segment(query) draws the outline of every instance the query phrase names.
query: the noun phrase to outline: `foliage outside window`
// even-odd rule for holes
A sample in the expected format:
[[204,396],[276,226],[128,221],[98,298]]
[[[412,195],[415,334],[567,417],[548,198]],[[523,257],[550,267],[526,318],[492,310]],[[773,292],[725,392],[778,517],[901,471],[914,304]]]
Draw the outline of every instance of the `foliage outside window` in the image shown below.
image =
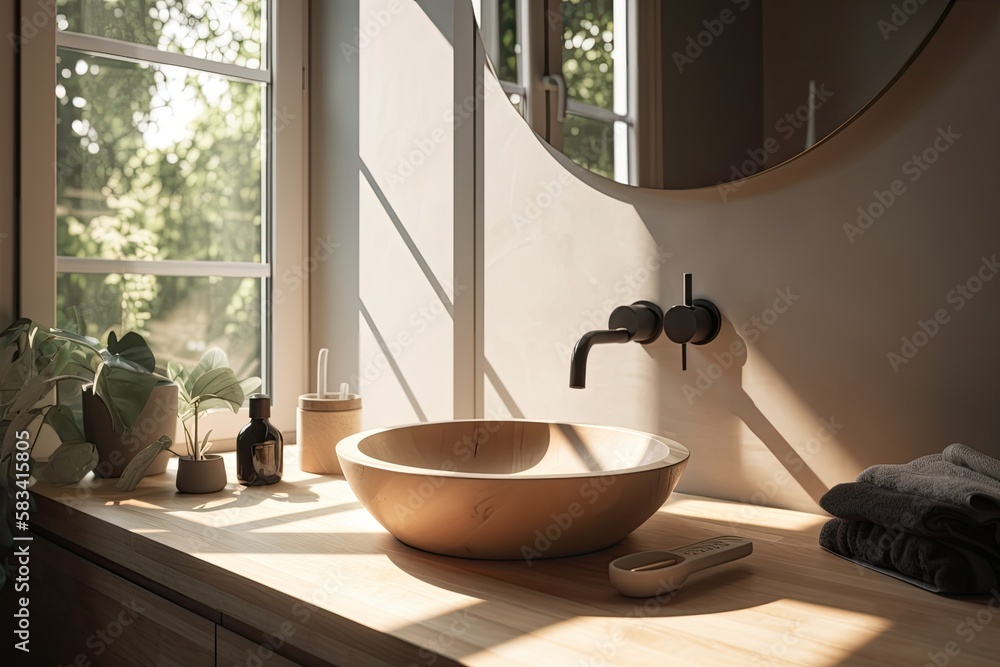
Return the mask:
[[[57,108],[57,313],[63,319],[74,305],[85,316],[89,335],[103,339],[109,328],[142,332],[158,354],[186,365],[196,362],[204,350],[216,346],[227,349],[235,371],[242,376],[262,374],[262,298],[266,291],[267,231],[267,76],[267,4],[248,0],[59,0],[56,104]],[[105,43],[93,36],[153,48],[136,57],[100,52]],[[189,57],[178,65],[159,62],[157,52]],[[143,271],[130,271],[136,261]]]
[[627,182],[630,177],[630,133],[634,131],[634,120],[630,117],[627,96],[628,65],[626,55],[625,32],[627,3],[623,0],[561,0],[549,4],[547,13],[527,13],[527,25],[519,25],[518,17],[523,15],[523,0],[497,0],[493,3],[484,2],[482,11],[493,13],[483,18],[483,24],[488,27],[486,37],[487,47],[503,89],[519,112],[524,114],[527,108],[526,96],[547,94],[536,87],[538,82],[527,78],[519,60],[522,53],[521,41],[530,39],[529,34],[543,32],[548,40],[558,40],[560,62],[550,64],[550,69],[560,72],[566,84],[567,112],[564,120],[553,128],[535,120],[535,130],[544,135],[548,132],[561,133],[562,151],[574,161],[589,170],[609,178]]

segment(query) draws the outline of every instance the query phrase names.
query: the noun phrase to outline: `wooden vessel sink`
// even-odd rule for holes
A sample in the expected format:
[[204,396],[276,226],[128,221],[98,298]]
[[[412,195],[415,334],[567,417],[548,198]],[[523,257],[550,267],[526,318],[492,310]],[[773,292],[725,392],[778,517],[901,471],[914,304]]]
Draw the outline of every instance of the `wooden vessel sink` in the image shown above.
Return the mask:
[[478,559],[533,559],[577,555],[602,549],[619,542],[654,514],[673,491],[686,465],[690,452],[675,441],[628,429],[575,424],[510,420],[500,421],[469,420],[420,424],[367,431],[342,440],[336,450],[346,479],[362,504],[394,537],[411,546],[438,554]]

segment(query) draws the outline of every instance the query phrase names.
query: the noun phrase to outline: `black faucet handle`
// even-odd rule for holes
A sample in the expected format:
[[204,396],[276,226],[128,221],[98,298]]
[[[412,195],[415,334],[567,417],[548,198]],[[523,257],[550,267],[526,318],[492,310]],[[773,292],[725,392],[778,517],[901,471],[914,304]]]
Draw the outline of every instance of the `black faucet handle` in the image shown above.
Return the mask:
[[575,345],[571,358],[570,387],[582,389],[586,383],[586,366],[590,350],[595,345],[600,344],[625,343],[634,341],[644,344],[649,344],[658,338],[663,328],[663,310],[654,303],[646,301],[638,301],[628,306],[621,306],[613,310],[609,318],[608,330],[591,331],[584,334]]
[[706,299],[692,299],[692,274],[684,273],[683,304],[673,306],[664,314],[663,323],[664,332],[670,340],[682,345],[682,370],[687,370],[687,343],[702,345],[712,341],[718,334],[721,327],[721,313],[714,303]]
[[609,329],[625,329],[629,334],[629,340],[645,344],[651,343],[657,339],[663,329],[663,311],[657,304],[647,301],[637,301],[630,305],[617,307],[611,314],[609,318]]

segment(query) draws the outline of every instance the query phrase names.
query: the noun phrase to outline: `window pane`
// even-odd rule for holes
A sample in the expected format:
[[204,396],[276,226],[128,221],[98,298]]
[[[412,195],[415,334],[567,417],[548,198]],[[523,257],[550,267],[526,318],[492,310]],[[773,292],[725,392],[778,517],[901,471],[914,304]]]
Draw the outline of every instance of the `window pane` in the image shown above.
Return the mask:
[[101,275],[60,273],[57,278],[57,302],[60,326],[65,324],[70,307],[75,306],[87,323],[87,334],[105,340],[109,330],[114,329],[119,335],[127,331],[137,331],[145,337],[161,366],[173,358],[190,368],[197,362],[204,350],[216,346],[226,351],[232,367],[239,377],[261,376],[261,280],[250,278],[171,277],[124,274]]
[[615,177],[615,157],[614,124],[568,114],[564,124],[564,141],[563,152],[575,162],[588,170],[611,179]]
[[517,6],[517,0],[500,0],[498,8],[499,15],[497,23],[499,35],[498,45],[499,53],[495,64],[499,78],[504,81],[518,82],[518,53],[520,53],[520,46],[518,38],[516,14]]
[[614,46],[614,0],[562,0],[563,37],[563,75],[566,81],[568,97],[591,105],[610,110],[614,109],[614,68],[612,54]]
[[232,81],[219,76],[172,67],[138,64],[91,56],[60,48],[57,57],[57,207],[58,253],[69,257],[238,261],[261,261],[262,251],[263,169],[262,115],[264,87],[259,84]]
[[264,23],[266,4],[260,0],[93,0],[58,0],[58,27],[62,30],[110,38],[155,47],[160,50],[185,54],[217,62],[231,63],[256,69],[266,65],[266,51]]
[[513,105],[520,115],[524,116],[526,109],[525,97],[519,93],[508,93],[507,95],[510,102]]

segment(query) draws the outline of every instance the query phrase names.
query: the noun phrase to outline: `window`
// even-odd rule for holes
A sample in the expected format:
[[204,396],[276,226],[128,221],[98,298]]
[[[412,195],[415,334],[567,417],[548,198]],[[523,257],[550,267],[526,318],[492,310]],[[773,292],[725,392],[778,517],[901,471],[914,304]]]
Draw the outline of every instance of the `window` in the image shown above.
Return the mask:
[[629,114],[628,93],[628,64],[626,4],[624,0],[561,0],[561,69],[567,97],[565,118],[562,129],[563,151],[581,166],[612,179],[625,183],[630,183],[629,138],[632,121]]
[[520,40],[523,34],[522,22],[526,21],[521,13],[524,8],[519,0],[482,0],[478,4],[474,3],[481,28],[481,32],[486,38],[489,59],[495,68],[498,79],[509,100],[523,116],[526,112],[527,84],[526,70],[522,62],[522,47]]
[[[636,183],[635,150],[635,116],[629,93],[634,87],[635,68],[630,64],[629,21],[633,19],[629,0],[547,0],[543,3],[532,3],[525,0],[481,0],[478,13],[488,55],[503,88],[517,109],[544,139],[588,170],[624,183]],[[529,75],[530,63],[535,62],[546,75],[534,79]],[[545,97],[547,104],[540,113],[529,101],[534,97]]]
[[[305,341],[303,277],[297,275],[293,296],[275,278],[304,263],[303,55],[305,27],[302,2],[263,0],[58,0],[50,49],[25,43],[22,63],[30,71],[55,70],[48,103],[54,106],[54,137],[47,138],[45,123],[24,123],[23,145],[48,139],[55,152],[54,183],[46,179],[26,190],[54,202],[54,225],[47,223],[56,258],[45,267],[25,266],[26,283],[52,269],[55,276],[54,294],[35,291],[57,323],[63,322],[74,306],[84,317],[90,335],[103,338],[110,329],[137,331],[145,336],[163,364],[169,358],[192,366],[206,348],[221,346],[239,376],[259,375],[282,409],[284,427],[294,424],[294,397],[302,392],[304,359],[274,360],[277,309],[288,308],[295,328],[284,333],[293,340]],[[21,98],[42,107],[42,91],[28,89]],[[25,243],[45,246],[46,232],[29,234]],[[304,353],[305,343],[290,346],[296,356]],[[294,372],[280,371],[290,361]],[[272,296],[281,288],[281,304]]]

